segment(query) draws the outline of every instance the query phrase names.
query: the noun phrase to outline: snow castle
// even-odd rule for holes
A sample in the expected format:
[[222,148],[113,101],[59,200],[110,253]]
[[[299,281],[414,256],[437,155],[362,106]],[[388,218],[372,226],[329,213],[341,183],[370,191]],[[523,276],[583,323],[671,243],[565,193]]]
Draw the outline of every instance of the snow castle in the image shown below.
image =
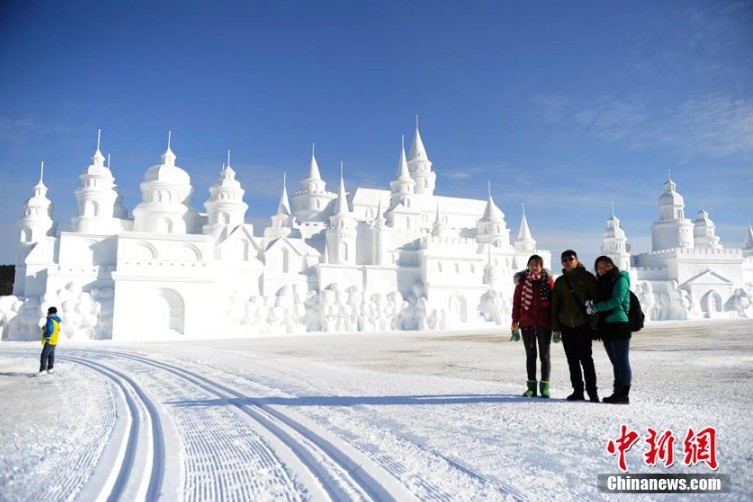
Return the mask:
[[[508,325],[514,273],[524,268],[530,255],[539,253],[550,268],[551,252],[537,249],[524,212],[514,242],[502,211],[489,190],[485,201],[435,195],[436,175],[417,126],[408,156],[402,145],[390,189],[358,188],[347,194],[342,170],[336,191],[328,191],[313,150],[307,176],[289,197],[284,177],[279,204],[270,225],[259,232],[247,222],[244,192],[231,165],[229,153],[201,213],[191,207],[192,188],[190,175],[178,166],[169,141],[159,163],[147,169],[140,187],[141,200],[129,215],[98,141],[91,163],[80,173],[81,186],[76,190],[77,212],[68,231],[58,231],[42,173],[21,219],[13,296],[0,298],[0,327],[3,339],[36,339],[40,314],[56,304],[64,320],[63,331],[68,338],[120,340],[201,337],[231,334],[443,329],[488,324]],[[648,317],[654,320],[753,314],[753,230],[749,229],[744,249],[723,249],[705,210],[694,223],[684,218],[684,202],[669,179],[659,200],[660,219],[653,224],[653,251],[632,256],[619,220],[612,214],[603,238],[602,252],[612,257],[621,269],[629,270]]]
[[417,126],[408,156],[402,146],[390,190],[359,188],[347,194],[342,171],[336,191],[328,191],[312,148],[308,175],[290,197],[283,178],[279,205],[268,227],[259,232],[245,220],[244,193],[228,158],[200,213],[191,208],[192,189],[190,175],[178,165],[169,141],[160,163],[148,168],[140,185],[141,200],[129,216],[98,140],[92,163],[80,174],[81,186],[75,191],[78,211],[69,231],[58,231],[42,174],[20,222],[20,239],[13,296],[0,299],[4,340],[35,338],[40,314],[51,304],[61,309],[65,334],[71,338],[140,339],[170,336],[211,337],[221,333],[273,333],[280,332],[439,329],[508,321],[512,278],[534,252],[550,263],[550,252],[538,250],[524,215],[517,239],[512,243],[505,217],[489,192],[485,201],[434,195],[436,176]]

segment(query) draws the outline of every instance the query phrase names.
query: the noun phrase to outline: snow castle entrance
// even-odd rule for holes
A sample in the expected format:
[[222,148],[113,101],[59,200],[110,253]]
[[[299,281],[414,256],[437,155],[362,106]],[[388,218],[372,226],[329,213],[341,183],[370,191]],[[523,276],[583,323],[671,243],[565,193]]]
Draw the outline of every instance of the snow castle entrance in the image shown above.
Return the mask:
[[160,334],[169,333],[185,334],[185,304],[181,295],[174,290],[166,288],[156,290],[155,294],[148,297],[145,303],[145,319],[149,319],[149,328]]

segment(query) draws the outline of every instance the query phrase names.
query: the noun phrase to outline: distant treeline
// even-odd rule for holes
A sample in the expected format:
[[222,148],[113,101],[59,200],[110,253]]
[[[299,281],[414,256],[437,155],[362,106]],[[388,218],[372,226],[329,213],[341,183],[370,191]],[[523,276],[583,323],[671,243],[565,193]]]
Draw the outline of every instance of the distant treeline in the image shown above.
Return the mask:
[[11,295],[13,290],[15,269],[15,265],[0,265],[0,296]]

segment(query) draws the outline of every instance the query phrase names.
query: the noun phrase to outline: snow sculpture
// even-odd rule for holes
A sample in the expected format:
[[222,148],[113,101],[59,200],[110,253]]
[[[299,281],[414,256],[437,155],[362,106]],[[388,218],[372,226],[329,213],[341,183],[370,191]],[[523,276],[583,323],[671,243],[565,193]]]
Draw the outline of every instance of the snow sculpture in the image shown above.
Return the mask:
[[[199,213],[191,205],[196,194],[189,173],[178,165],[170,137],[159,162],[146,170],[140,188],[141,198],[130,213],[125,207],[109,160],[105,163],[98,134],[95,153],[79,177],[82,185],[74,192],[78,210],[69,229],[60,232],[41,172],[20,218],[14,296],[0,302],[2,339],[36,339],[44,307],[54,304],[61,310],[64,337],[106,339],[210,337],[218,333],[238,334],[442,329],[507,324],[514,285],[511,279],[533,253],[541,255],[547,268],[552,254],[538,249],[524,209],[514,242],[504,213],[493,199],[490,185],[485,198],[469,199],[437,195],[437,174],[417,126],[408,155],[402,141],[394,178],[385,189],[346,188],[343,164],[336,193],[327,191],[312,147],[308,174],[289,198],[284,175],[280,202],[269,227],[256,229],[246,221],[245,192],[228,156]],[[753,282],[753,229],[749,228],[743,249],[724,248],[715,234],[715,224],[704,209],[694,222],[684,217],[684,201],[674,181],[668,179],[658,200],[659,218],[652,225],[652,251],[631,256],[627,237],[612,209],[601,250],[630,273],[650,320],[741,315],[750,315],[750,296],[737,291]]]

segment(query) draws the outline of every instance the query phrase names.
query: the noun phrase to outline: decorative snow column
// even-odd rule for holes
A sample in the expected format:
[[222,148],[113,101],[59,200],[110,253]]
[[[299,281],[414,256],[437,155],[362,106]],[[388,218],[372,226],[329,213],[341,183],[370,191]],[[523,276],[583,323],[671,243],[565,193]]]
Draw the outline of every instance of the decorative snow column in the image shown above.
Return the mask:
[[326,240],[328,256],[327,261],[331,264],[348,264],[352,265],[356,264],[356,254],[357,222],[349,208],[344,185],[341,166],[341,173],[339,193],[336,202],[334,214],[330,218],[330,227],[326,232]]
[[439,202],[437,202],[436,212],[434,221],[432,226],[431,235],[435,237],[445,237],[449,234],[449,230],[445,222],[445,217],[440,214]]
[[613,209],[611,217],[607,220],[607,227],[604,232],[601,250],[603,254],[611,258],[617,267],[621,270],[626,271],[630,271],[630,246],[627,242],[626,234],[620,225],[620,221],[615,215]]
[[134,231],[141,232],[176,233],[195,233],[198,216],[194,210],[189,207],[192,190],[190,182],[190,176],[182,169],[175,164],[176,156],[170,148],[170,138],[168,138],[168,148],[161,157],[162,163],[151,167],[147,170],[143,181],[140,185],[142,200],[133,211],[134,219]]
[[222,167],[219,182],[209,188],[210,198],[203,204],[207,211],[207,224],[202,228],[205,234],[224,237],[229,231],[245,222],[245,215],[248,205],[243,201],[244,191],[241,187],[240,182],[235,179],[235,172],[230,165],[230,151],[228,151],[228,163]]
[[92,158],[92,164],[85,168],[79,178],[82,184],[75,192],[78,209],[77,216],[72,219],[72,226],[74,231],[82,233],[103,234],[112,234],[118,232],[117,217],[124,218],[127,214],[123,214],[125,209],[122,205],[122,199],[114,182],[114,178],[108,166],[103,163],[105,159],[100,150],[101,129],[98,133],[96,150]]
[[697,219],[694,221],[693,232],[695,247],[703,249],[722,249],[722,245],[720,243],[720,237],[715,235],[715,224],[709,217],[709,213],[702,209],[698,214]]
[[381,266],[390,265],[387,259],[387,252],[386,254],[387,245],[386,241],[387,237],[386,233],[387,231],[386,220],[384,217],[382,212],[381,201],[379,201],[376,216],[371,225],[372,237],[372,264],[374,265]]
[[420,134],[418,126],[418,118],[416,118],[416,129],[408,160],[408,166],[410,175],[415,181],[415,193],[420,194],[433,195],[436,182],[436,173],[432,171],[432,163],[429,159]]
[[276,214],[271,217],[272,226],[265,229],[264,235],[266,239],[270,240],[284,236],[290,235],[292,230],[294,219],[291,212],[286,186],[286,173],[283,173],[283,184],[282,191]]
[[488,198],[485,210],[482,216],[477,222],[477,231],[476,240],[480,243],[490,243],[497,247],[504,248],[511,248],[509,237],[509,230],[506,225],[504,214],[494,201],[491,194],[491,190],[489,185],[488,192]]
[[680,248],[694,248],[693,231],[693,226],[690,220],[684,217],[684,199],[676,190],[676,184],[669,178],[664,185],[664,193],[659,197],[658,204],[660,218],[652,224],[652,251]]
[[45,237],[55,236],[57,232],[57,225],[52,218],[53,206],[52,202],[46,196],[48,190],[43,181],[44,167],[44,162],[41,162],[40,177],[38,184],[34,187],[34,195],[25,202],[24,207],[24,214],[19,223],[21,228],[20,241],[21,244],[30,244],[38,242]]
[[294,193],[291,199],[293,206],[293,214],[299,222],[305,222],[315,218],[325,210],[330,202],[338,196],[331,192],[326,192],[326,183],[321,177],[317,161],[314,152],[314,148],[312,144],[312,152],[308,176],[301,182],[299,191]]

